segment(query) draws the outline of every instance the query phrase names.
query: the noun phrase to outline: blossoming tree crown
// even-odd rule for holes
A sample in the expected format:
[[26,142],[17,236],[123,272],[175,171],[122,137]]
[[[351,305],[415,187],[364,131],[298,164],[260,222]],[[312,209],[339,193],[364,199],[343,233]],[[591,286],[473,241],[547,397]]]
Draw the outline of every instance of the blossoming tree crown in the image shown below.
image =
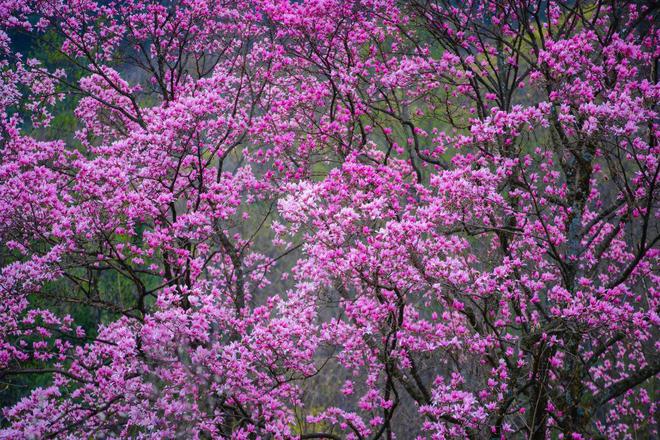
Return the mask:
[[1,438],[446,439],[623,439],[657,437],[659,253],[658,5],[644,1],[416,0],[0,0],[0,318]]

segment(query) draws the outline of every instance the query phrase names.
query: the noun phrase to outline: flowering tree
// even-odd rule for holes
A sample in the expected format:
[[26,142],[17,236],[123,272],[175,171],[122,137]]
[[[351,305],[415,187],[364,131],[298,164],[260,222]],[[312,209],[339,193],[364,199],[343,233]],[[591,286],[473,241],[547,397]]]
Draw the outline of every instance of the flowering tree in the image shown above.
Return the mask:
[[[653,2],[573,1],[215,0],[0,0],[0,242],[0,378],[10,386],[28,375],[41,378],[39,384],[3,409],[1,438],[297,438],[301,439],[456,438],[634,438],[658,436],[656,381],[659,371],[659,227],[658,8]],[[35,57],[19,41],[39,42],[57,55],[57,64]],[[58,125],[56,117],[68,104],[78,121],[70,131]]]

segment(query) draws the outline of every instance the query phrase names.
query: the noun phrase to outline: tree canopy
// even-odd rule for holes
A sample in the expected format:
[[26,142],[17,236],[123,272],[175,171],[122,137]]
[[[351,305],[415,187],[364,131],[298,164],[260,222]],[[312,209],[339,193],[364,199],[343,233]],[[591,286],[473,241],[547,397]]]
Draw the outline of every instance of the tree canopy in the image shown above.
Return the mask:
[[658,4],[644,1],[474,0],[0,0],[0,348],[1,438],[442,439],[630,439],[658,437],[659,230]]

